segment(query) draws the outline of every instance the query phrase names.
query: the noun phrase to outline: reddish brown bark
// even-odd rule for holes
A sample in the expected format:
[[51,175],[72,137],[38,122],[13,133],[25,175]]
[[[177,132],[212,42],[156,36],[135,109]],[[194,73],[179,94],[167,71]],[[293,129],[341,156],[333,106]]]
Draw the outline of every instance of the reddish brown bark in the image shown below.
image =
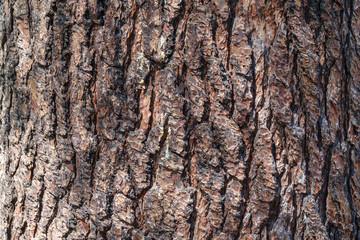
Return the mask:
[[359,1],[349,0],[334,1],[306,0],[255,1],[217,0],[210,1],[170,0],[88,0],[5,0],[0,2],[0,167],[0,239],[359,239],[360,209],[360,87],[359,70],[360,8]]

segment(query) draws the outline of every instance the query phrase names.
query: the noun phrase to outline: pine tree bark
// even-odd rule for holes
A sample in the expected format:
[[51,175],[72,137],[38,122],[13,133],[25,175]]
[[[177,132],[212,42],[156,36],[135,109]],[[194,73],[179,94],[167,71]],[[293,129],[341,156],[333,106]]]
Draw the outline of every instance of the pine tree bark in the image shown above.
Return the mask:
[[264,0],[201,0],[1,0],[0,8],[0,239],[294,239],[360,239],[360,24],[360,2],[356,0]]

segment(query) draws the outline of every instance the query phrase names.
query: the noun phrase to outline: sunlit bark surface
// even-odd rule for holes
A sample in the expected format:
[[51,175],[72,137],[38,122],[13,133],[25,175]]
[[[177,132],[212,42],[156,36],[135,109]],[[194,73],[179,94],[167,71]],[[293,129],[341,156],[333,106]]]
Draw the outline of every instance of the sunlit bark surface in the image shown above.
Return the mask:
[[0,239],[206,239],[254,239],[360,239],[360,1],[353,0],[127,0],[0,0]]

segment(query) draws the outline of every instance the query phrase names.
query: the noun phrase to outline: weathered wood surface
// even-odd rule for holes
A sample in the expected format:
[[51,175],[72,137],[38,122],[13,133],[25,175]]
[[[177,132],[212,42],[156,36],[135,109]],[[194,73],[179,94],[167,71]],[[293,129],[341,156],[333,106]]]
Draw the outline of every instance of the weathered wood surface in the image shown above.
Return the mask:
[[0,239],[276,239],[360,239],[360,46],[360,2],[356,0],[264,0],[203,0],[57,0],[1,0],[0,6]]

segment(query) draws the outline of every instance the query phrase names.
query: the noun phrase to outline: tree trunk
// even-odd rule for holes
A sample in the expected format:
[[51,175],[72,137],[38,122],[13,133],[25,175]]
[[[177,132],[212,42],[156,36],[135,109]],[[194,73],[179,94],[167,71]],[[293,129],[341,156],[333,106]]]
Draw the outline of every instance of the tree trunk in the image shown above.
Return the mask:
[[268,239],[360,239],[360,6],[358,0],[264,0],[201,0],[1,0],[0,9],[0,239]]

